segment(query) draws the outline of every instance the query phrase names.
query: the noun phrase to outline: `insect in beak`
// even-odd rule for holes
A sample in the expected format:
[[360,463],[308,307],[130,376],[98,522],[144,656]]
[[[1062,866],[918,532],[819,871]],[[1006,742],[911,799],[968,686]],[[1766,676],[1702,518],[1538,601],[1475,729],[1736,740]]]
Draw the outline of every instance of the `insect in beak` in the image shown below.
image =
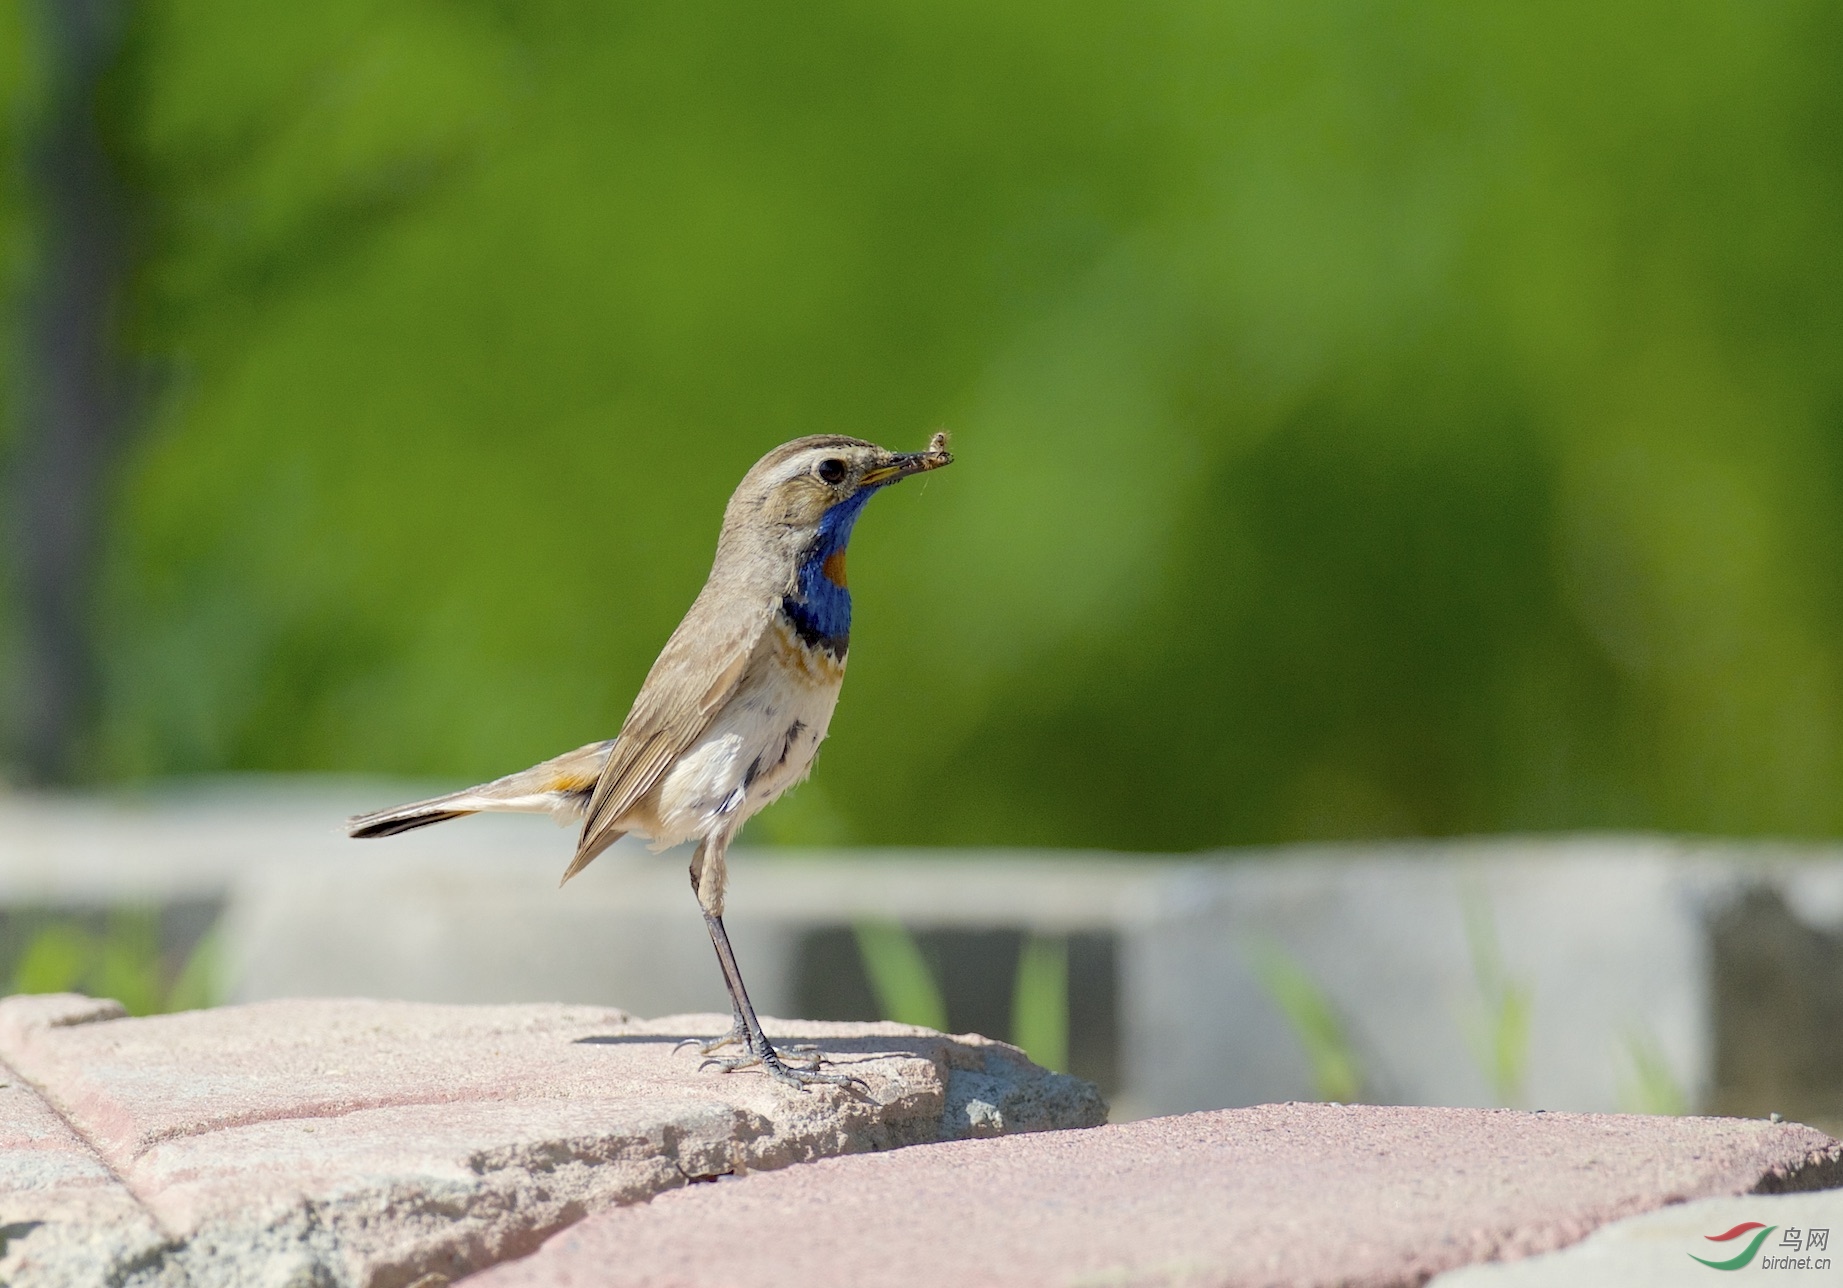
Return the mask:
[[944,431],[934,434],[927,450],[917,453],[894,454],[888,463],[865,472],[860,481],[860,486],[881,486],[915,474],[941,468],[952,463],[954,458],[946,449],[947,437]]

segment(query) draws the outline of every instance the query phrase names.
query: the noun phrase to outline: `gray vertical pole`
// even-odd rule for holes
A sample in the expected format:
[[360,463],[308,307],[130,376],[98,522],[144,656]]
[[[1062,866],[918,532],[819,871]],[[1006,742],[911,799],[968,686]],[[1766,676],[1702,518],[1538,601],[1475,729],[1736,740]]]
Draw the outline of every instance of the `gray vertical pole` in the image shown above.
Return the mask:
[[15,648],[10,686],[11,760],[17,773],[32,781],[66,781],[83,776],[77,758],[94,699],[95,665],[91,642],[92,591],[107,468],[129,407],[123,373],[113,342],[127,258],[122,195],[104,148],[97,120],[97,86],[119,45],[128,0],[40,0],[36,14],[48,94],[27,152],[36,237],[22,319],[13,448],[9,462],[9,549]]

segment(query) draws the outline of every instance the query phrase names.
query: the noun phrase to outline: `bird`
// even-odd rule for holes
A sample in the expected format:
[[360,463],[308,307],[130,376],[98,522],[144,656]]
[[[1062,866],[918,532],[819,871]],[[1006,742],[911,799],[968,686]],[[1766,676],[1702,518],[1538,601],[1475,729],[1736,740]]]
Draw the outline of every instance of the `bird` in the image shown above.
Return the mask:
[[[814,1084],[861,1085],[857,1079],[821,1070],[822,1056],[790,1063],[769,1041],[750,1000],[723,922],[728,848],[744,822],[808,776],[840,695],[850,640],[852,605],[846,577],[846,552],[855,524],[871,496],[894,483],[953,463],[943,431],[922,452],[900,453],[842,434],[805,436],[773,448],[750,468],[728,501],[707,582],[651,667],[616,737],[574,749],[530,768],[464,790],[351,818],[346,829],[353,839],[380,838],[484,811],[547,813],[565,822],[582,820],[574,855],[561,880],[565,884],[624,834],[645,838],[656,851],[695,841],[689,873],[732,1005],[731,1029],[708,1041],[691,1040],[710,1065],[724,1072],[757,1066],[777,1081],[802,1089]],[[714,1054],[739,1043],[740,1055]]]

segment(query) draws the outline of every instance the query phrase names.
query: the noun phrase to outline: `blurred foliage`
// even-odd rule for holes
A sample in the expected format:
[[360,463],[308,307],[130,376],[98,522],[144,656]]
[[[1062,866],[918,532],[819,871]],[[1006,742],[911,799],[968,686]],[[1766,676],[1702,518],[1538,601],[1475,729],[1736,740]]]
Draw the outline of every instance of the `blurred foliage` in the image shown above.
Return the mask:
[[1475,1006],[1464,1022],[1474,1062],[1501,1107],[1519,1107],[1523,1104],[1529,1061],[1529,1041],[1533,999],[1531,986],[1510,974],[1503,956],[1489,899],[1480,876],[1466,881],[1461,890],[1463,918],[1474,983],[1478,993]]
[[1069,947],[1066,939],[1030,935],[1022,946],[1014,986],[1011,1013],[1011,1041],[1025,1051],[1036,1063],[1057,1072],[1069,1071]]
[[[866,977],[875,999],[877,1018],[951,1032],[947,999],[921,943],[907,927],[890,919],[869,919],[856,923],[852,929]],[[1020,944],[1006,1037],[1038,1064],[1056,1071],[1069,1070],[1069,946],[1066,938],[1024,935]]]
[[948,1018],[945,999],[913,935],[900,922],[872,918],[852,927],[866,974],[881,1018],[947,1032]]
[[12,910],[6,916],[3,950],[15,954],[2,994],[79,992],[119,1000],[130,1014],[137,1015],[205,1008],[218,1000],[218,938],[210,931],[177,956],[162,941],[161,916],[155,908],[120,907],[88,915]]
[[[45,86],[37,46],[24,4],[0,1],[0,145],[0,222],[0,304],[22,301],[28,276],[33,238],[32,204],[24,144],[36,128]],[[10,441],[12,391],[19,340],[15,309],[0,310],[0,410],[0,447]],[[5,634],[8,623],[0,620],[0,637]]]
[[1620,1075],[1620,1103],[1623,1111],[1643,1114],[1678,1116],[1689,1113],[1691,1108],[1689,1095],[1674,1074],[1658,1040],[1649,1031],[1637,1030],[1627,1035],[1623,1053],[1625,1066]]
[[353,0],[254,9],[222,0],[137,0],[135,30],[101,107],[142,204],[142,270],[124,312],[124,340],[165,372],[152,421],[122,472],[97,618],[108,679],[92,762],[108,778],[236,769],[340,769],[477,779],[608,734],[703,577],[726,492],[761,451],[794,434],[841,430],[908,447],[951,427],[961,463],[879,500],[857,535],[853,676],[814,780],[758,824],[765,839],[1175,847],[1319,837],[1602,826],[1832,835],[1843,821],[1843,176],[1833,138],[1843,99],[1843,11],[1808,0],[1494,6],[1359,2],[610,6],[547,0]]
[[1264,990],[1286,1020],[1312,1070],[1314,1089],[1321,1100],[1345,1104],[1362,1102],[1365,1090],[1363,1068],[1343,1021],[1328,996],[1303,966],[1275,941],[1257,943],[1249,961]]

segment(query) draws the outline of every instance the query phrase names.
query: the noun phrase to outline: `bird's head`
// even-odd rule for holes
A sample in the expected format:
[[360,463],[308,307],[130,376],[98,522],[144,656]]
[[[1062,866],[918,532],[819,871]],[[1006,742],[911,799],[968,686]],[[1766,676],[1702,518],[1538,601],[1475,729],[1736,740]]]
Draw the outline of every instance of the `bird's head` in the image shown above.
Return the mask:
[[789,573],[809,559],[842,552],[861,507],[876,491],[909,476],[951,464],[945,434],[936,434],[926,451],[900,454],[866,441],[843,436],[819,435],[793,440],[770,451],[746,474],[727,506],[718,564],[727,556],[741,564],[772,563]]

